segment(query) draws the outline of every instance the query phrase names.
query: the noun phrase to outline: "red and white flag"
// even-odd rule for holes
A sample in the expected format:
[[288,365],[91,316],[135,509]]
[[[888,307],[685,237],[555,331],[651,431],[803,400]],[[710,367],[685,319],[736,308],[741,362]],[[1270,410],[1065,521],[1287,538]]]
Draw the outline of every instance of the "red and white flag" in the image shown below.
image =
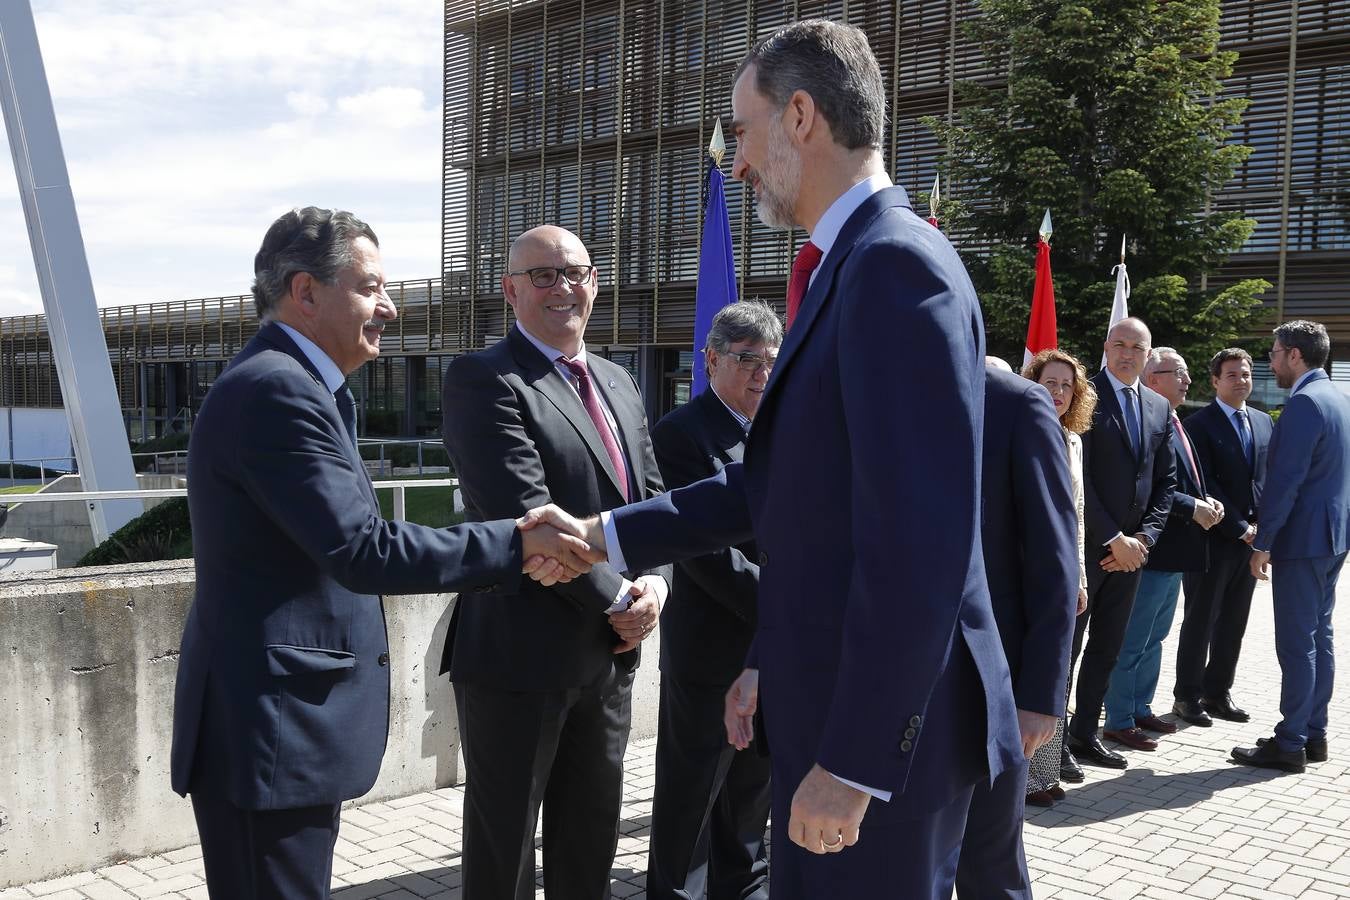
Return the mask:
[[1057,328],[1054,293],[1050,263],[1050,247],[1048,241],[1053,232],[1048,208],[1041,224],[1035,269],[1035,280],[1028,331],[1024,351],[1024,366],[1040,351],[1057,347]]

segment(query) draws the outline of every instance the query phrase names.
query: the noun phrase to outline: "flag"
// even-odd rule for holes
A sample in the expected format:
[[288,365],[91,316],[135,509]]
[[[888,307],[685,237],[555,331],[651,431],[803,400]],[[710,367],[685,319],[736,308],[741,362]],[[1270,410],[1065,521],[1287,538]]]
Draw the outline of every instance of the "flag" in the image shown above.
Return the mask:
[[730,223],[724,189],[724,178],[717,163],[713,161],[708,170],[708,189],[697,279],[694,340],[695,356],[692,375],[691,398],[699,394],[707,385],[706,370],[701,352],[705,347],[713,319],[718,311],[738,298]]
[[1047,208],[1040,230],[1035,268],[1035,279],[1029,324],[1024,351],[1024,367],[1040,350],[1057,348],[1057,328],[1054,293],[1050,263],[1050,247],[1048,241],[1052,233],[1050,214]]
[[936,228],[940,227],[937,215],[940,199],[940,192],[939,175],[935,174],[935,177],[929,198],[930,215],[927,220],[932,226]]
[[[1107,333],[1117,323],[1129,316],[1127,303],[1131,290],[1125,263],[1125,237],[1122,235],[1121,256],[1121,262],[1111,270],[1116,276],[1116,283],[1112,309]],[[1102,370],[1108,366],[1105,351],[1100,362]]]

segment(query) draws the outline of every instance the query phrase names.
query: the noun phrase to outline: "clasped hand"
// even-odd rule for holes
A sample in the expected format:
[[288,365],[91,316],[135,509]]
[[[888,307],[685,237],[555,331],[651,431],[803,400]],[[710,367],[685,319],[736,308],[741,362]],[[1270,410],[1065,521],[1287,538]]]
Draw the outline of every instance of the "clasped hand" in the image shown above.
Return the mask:
[[570,516],[554,504],[529,510],[526,515],[516,520],[516,524],[521,533],[524,564],[521,571],[544,586],[568,582],[589,571],[594,564],[605,560],[602,533],[599,547],[581,538],[580,521]]

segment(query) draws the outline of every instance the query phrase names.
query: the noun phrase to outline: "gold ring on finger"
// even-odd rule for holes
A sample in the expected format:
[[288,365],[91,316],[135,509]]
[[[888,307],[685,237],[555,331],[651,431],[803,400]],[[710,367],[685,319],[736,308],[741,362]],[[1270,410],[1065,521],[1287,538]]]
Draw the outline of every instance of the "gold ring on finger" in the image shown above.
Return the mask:
[[822,839],[821,844],[822,848],[828,851],[832,851],[840,849],[843,844],[843,838],[842,834],[838,834],[835,841],[827,843]]

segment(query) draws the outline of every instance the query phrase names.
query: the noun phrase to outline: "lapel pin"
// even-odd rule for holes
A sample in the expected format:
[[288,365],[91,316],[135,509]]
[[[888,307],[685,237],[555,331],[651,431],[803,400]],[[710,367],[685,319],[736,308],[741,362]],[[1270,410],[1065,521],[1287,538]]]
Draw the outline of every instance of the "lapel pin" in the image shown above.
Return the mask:
[[613,380],[609,380],[608,384],[609,388],[614,389],[616,389],[617,386],[615,381]]

